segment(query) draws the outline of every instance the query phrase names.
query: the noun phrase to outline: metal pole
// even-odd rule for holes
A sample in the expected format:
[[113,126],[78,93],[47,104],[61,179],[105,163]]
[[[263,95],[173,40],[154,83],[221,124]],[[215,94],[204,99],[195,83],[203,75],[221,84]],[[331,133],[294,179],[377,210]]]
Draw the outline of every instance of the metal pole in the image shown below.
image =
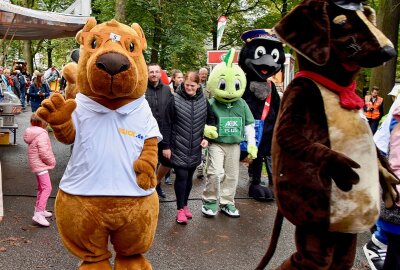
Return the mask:
[[10,25],[9,25],[5,34],[2,41],[4,43],[5,40],[7,36],[9,31],[15,20],[16,16],[15,12],[13,18],[13,19]]
[[16,30],[15,30],[10,40],[10,41],[6,47],[5,47],[3,52],[4,62],[6,65],[7,58],[6,58],[8,50],[9,46],[10,47],[16,33]]

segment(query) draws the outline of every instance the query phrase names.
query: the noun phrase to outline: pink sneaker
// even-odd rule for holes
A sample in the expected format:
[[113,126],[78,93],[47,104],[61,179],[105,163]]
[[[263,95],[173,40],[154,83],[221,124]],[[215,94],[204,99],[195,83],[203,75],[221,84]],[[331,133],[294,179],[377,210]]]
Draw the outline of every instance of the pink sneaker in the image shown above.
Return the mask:
[[188,219],[192,219],[193,216],[188,207],[189,206],[184,206],[183,210],[184,210],[185,215],[187,218]]
[[177,223],[182,224],[186,224],[188,220],[185,214],[185,213],[184,209],[179,209],[177,212],[177,214],[176,219]]

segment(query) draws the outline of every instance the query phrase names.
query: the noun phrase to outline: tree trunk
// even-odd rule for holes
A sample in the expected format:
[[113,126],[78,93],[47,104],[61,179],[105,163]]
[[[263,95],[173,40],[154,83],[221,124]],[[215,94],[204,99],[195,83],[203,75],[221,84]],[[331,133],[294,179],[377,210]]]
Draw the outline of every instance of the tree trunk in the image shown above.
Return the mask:
[[48,40],[47,45],[47,50],[46,48],[47,53],[48,67],[49,68],[51,68],[53,66],[52,61],[52,53],[53,49],[52,47],[51,40]]
[[6,44],[5,42],[1,42],[2,52],[0,56],[0,64],[1,66],[5,66],[6,56],[4,54],[6,46],[5,44]]
[[282,18],[287,15],[288,11],[288,2],[287,0],[283,0],[282,3]]
[[27,63],[27,70],[31,76],[33,73],[33,61],[31,49],[31,40],[23,40],[23,52],[24,58]]
[[115,7],[115,19],[120,22],[123,23],[127,22],[126,21],[126,5],[125,0],[116,0]]
[[[31,40],[23,40],[23,51],[24,59],[27,63],[27,71],[31,76],[33,73],[33,61],[31,47]],[[23,0],[22,2],[22,6],[28,8],[32,8],[34,3],[34,0]]]
[[166,43],[164,42],[161,43],[161,48],[159,60],[160,67],[163,69],[165,69],[165,64],[166,60],[165,62],[166,54],[165,56],[166,47]]
[[[396,51],[398,48],[398,37],[399,33],[400,13],[400,0],[380,0],[380,9],[377,15],[377,25],[382,31],[392,42]],[[379,87],[380,91],[380,96],[384,97],[384,109],[386,113],[388,111],[392,103],[391,99],[386,96],[390,92],[394,85],[396,72],[396,58],[394,58],[383,65],[372,70],[371,75],[370,85],[370,89],[375,85]]]
[[151,52],[151,63],[158,63],[159,59],[159,52],[161,41],[161,36],[162,32],[161,25],[161,19],[159,13],[155,14],[154,19],[155,25],[153,37],[153,42]]

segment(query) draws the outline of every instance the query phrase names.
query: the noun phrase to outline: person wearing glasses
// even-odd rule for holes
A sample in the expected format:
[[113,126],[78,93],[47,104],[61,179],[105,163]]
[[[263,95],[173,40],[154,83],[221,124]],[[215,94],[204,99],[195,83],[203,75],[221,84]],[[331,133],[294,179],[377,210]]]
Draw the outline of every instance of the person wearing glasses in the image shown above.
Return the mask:
[[[148,66],[148,84],[145,96],[149,104],[154,117],[157,121],[159,127],[161,130],[164,119],[164,116],[167,104],[172,95],[169,86],[164,84],[161,80],[161,68],[158,64],[154,63],[150,63]],[[162,153],[162,148],[159,142],[158,149],[158,153],[159,165],[157,171],[157,179],[158,183],[156,189],[159,197],[165,199],[166,195],[161,186],[161,181],[166,175],[170,171],[171,165],[169,160],[165,159]]]

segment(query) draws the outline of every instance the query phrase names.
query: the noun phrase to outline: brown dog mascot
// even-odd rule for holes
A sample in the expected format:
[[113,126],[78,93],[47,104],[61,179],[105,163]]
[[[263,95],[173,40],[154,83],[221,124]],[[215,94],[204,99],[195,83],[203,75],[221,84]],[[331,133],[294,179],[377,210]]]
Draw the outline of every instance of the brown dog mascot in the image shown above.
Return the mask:
[[146,47],[145,37],[140,25],[134,24],[130,27],[119,23],[114,20],[97,25],[95,19],[91,18],[76,36],[76,40],[81,46],[80,56],[77,69],[77,88],[79,92],[74,99],[65,100],[60,94],[55,94],[43,102],[37,114],[52,125],[56,137],[60,142],[68,144],[74,143],[73,151],[60,185],[55,207],[58,227],[62,240],[67,249],[82,260],[79,270],[105,270],[112,269],[109,259],[112,255],[108,248],[109,239],[116,252],[114,270],[153,269],[143,255],[150,247],[153,241],[157,224],[159,209],[158,197],[154,190],[156,185],[155,170],[157,162],[157,143],[161,138],[156,121],[144,96],[147,85],[147,68],[142,52]]
[[379,215],[380,195],[379,181],[383,190],[383,198],[387,207],[391,207],[398,196],[393,186],[399,181],[393,174],[384,159],[378,156],[367,121],[360,110],[363,105],[363,100],[355,94],[355,76],[361,67],[375,67],[395,56],[395,51],[392,44],[374,25],[374,12],[371,8],[363,7],[361,1],[331,0],[304,0],[275,26],[276,33],[282,40],[296,51],[300,71],[285,91],[282,101],[274,134],[272,149],[274,190],[279,211],[275,223],[274,231],[269,250],[257,269],[263,269],[272,255],[282,221],[282,215],[296,226],[295,237],[297,251],[277,269],[351,269],[355,258],[356,242],[357,233],[365,231],[373,226]]

